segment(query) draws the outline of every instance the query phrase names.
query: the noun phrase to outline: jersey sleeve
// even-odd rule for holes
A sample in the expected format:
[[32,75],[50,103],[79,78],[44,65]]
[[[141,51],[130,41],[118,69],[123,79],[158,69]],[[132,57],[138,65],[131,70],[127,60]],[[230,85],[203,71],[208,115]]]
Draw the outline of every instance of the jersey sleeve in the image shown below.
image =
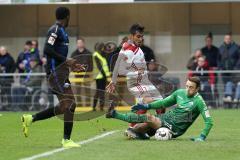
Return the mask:
[[53,28],[49,30],[47,37],[47,42],[46,43],[52,46],[54,46],[56,41],[59,36],[59,27],[57,26],[55,27],[53,27]]
[[60,36],[59,27],[57,26],[49,30],[46,40],[44,50],[44,52],[48,57],[53,58],[57,60],[62,61],[62,62],[66,60],[66,57],[63,56],[55,51],[54,47],[56,44],[56,42],[59,36]]
[[202,98],[201,98],[197,101],[197,105],[198,109],[204,120],[205,126],[201,133],[203,135],[206,137],[209,133],[213,125],[213,121],[211,116],[210,115],[209,111],[206,104]]
[[165,108],[175,105],[173,104],[177,104],[176,103],[177,92],[179,91],[176,91],[174,92],[169,96],[161,100],[155,101],[149,104],[150,109],[156,109]]
[[116,61],[112,74],[112,81],[115,85],[117,83],[117,79],[119,72],[120,63],[121,61],[124,57],[121,52],[120,52]]
[[119,53],[122,53],[123,59],[127,64],[131,65],[132,63],[132,55],[134,54],[132,50],[126,50],[122,52]]

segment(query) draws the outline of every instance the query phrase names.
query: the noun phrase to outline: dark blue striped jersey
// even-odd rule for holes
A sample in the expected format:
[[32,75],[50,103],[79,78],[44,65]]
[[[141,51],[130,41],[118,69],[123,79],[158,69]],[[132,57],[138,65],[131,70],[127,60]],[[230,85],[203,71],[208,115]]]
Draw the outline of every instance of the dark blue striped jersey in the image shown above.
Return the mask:
[[68,34],[66,32],[64,27],[57,23],[55,24],[49,28],[47,35],[46,42],[45,40],[44,54],[46,55],[47,59],[47,72],[51,71],[52,69],[65,62],[68,54],[69,42]]

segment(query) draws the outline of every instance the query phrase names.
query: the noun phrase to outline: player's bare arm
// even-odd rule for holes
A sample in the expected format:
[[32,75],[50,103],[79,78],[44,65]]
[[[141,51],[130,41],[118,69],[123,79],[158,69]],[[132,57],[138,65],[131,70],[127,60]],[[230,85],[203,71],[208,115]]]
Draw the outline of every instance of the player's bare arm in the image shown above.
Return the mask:
[[114,92],[116,87],[117,79],[119,73],[118,73],[120,65],[120,63],[122,59],[122,57],[123,57],[121,53],[119,53],[116,63],[114,67],[114,69],[112,74],[112,78],[110,82],[106,88],[108,93],[112,93]]

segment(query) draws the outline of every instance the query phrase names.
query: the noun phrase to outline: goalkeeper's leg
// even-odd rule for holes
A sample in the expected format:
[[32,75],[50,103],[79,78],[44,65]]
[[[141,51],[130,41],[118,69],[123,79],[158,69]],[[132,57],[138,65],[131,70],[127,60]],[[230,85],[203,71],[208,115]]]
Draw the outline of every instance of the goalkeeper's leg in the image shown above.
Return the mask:
[[138,139],[148,139],[153,136],[155,135],[157,129],[161,127],[161,123],[160,119],[152,115],[147,115],[148,117],[148,122],[143,123],[139,123],[135,125],[132,129],[133,132],[137,134],[135,135],[139,135],[140,138]]
[[[152,98],[152,97],[147,96],[143,98],[142,99],[142,103],[146,104],[150,103],[154,101],[155,101],[157,100]],[[156,109],[156,112],[158,115],[166,113],[165,112],[165,108],[163,109]],[[146,114],[147,112],[147,110],[140,110],[135,113],[139,114]],[[133,127],[137,124],[135,123],[129,123],[131,124],[128,126]]]
[[144,123],[148,124],[148,126],[155,129],[160,128],[161,124],[161,123],[160,119],[150,114],[138,114],[130,112],[125,114],[117,112],[113,107],[110,107],[106,114],[106,118],[112,118],[117,119],[130,123]]
[[[154,101],[153,98],[149,97],[150,96],[146,96],[142,98],[137,98],[138,103],[146,103],[144,104],[150,103]],[[147,110],[138,110],[136,113],[140,115],[141,114],[146,114],[147,112]],[[133,128],[136,124],[137,123],[130,123],[129,126]]]

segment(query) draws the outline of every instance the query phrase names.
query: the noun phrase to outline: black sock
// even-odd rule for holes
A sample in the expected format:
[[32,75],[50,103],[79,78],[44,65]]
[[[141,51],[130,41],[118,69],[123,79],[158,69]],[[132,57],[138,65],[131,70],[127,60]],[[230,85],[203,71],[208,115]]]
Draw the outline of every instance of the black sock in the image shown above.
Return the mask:
[[59,114],[61,114],[59,108],[59,106],[57,106],[55,107],[49,108],[40,112],[39,112],[34,115],[33,116],[33,122],[46,119],[50,118]]
[[76,107],[76,104],[74,103],[72,103],[69,108],[70,109],[67,109],[64,113],[64,131],[63,135],[64,133],[63,138],[66,139],[70,139],[72,131],[73,123],[74,112]]
[[69,122],[68,121],[64,122],[64,139],[70,139],[71,134],[73,125],[73,122]]
[[75,107],[71,108],[69,110],[65,111],[64,116],[64,139],[70,139],[73,126],[73,119]]

